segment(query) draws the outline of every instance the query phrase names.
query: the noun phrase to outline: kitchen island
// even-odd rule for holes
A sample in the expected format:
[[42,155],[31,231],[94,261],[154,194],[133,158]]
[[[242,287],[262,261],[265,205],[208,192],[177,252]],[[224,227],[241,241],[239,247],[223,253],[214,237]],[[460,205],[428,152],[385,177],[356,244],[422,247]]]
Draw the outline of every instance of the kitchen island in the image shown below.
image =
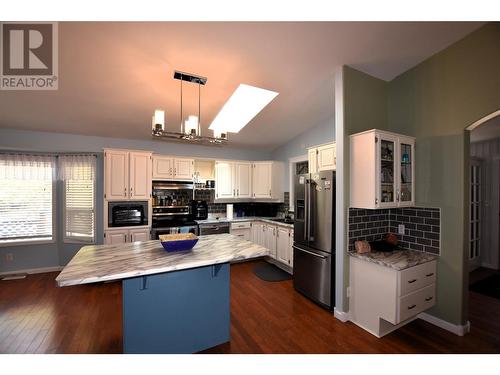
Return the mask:
[[116,245],[105,245],[85,246],[79,251],[57,277],[56,282],[60,287],[107,281],[122,280],[123,317],[123,353],[193,353],[230,341],[230,262],[267,256],[270,252],[263,247],[229,234],[200,236],[196,246],[190,252],[167,253],[158,240]]

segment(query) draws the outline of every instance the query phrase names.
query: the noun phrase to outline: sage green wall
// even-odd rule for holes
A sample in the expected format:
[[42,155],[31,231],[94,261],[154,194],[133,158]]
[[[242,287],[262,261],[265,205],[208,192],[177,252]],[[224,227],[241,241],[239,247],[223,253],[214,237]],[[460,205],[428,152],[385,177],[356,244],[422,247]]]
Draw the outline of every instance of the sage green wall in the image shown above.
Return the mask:
[[468,197],[468,156],[469,134],[464,131],[470,124],[500,108],[500,23],[489,23],[388,83],[388,130],[416,136],[416,203],[420,206],[441,207],[441,253],[438,269],[438,281],[437,304],[430,313],[454,324],[464,324],[467,319],[467,288],[468,276],[467,267],[468,209],[467,205]]
[[[343,179],[344,183],[344,214],[345,222],[348,223],[347,216],[350,198],[349,191],[350,180],[349,169],[349,135],[375,128],[384,130],[387,126],[387,82],[373,77],[349,67],[343,66],[344,98],[344,158],[345,162]],[[349,258],[347,255],[344,259],[344,285],[349,286]],[[346,290],[344,290],[344,305],[341,310],[348,311],[348,300],[346,294]],[[347,239],[348,233],[346,233],[346,239],[345,243],[348,243]]]

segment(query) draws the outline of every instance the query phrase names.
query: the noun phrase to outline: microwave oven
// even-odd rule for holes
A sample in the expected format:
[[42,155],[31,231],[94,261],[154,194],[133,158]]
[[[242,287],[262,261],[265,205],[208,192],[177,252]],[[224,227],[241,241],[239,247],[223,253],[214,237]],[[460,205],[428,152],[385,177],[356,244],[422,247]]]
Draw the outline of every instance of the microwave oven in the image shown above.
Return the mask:
[[148,226],[148,201],[116,201],[114,202],[108,202],[108,227],[117,227],[140,226]]

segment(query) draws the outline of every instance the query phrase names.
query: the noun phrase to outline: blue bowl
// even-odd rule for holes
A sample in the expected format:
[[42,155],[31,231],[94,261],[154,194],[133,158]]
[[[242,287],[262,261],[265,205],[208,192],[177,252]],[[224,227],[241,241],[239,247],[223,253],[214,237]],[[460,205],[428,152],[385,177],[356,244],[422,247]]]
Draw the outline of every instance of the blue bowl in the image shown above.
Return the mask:
[[163,247],[167,252],[188,251],[192,249],[197,244],[198,240],[197,236],[191,233],[184,234],[175,234],[161,235],[160,240]]

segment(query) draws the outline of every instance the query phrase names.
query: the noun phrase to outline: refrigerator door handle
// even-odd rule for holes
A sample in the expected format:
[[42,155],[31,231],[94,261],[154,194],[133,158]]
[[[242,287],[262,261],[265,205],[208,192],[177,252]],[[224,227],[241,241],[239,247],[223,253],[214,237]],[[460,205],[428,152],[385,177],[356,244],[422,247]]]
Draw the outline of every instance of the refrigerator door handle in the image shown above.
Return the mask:
[[304,252],[317,257],[322,259],[326,259],[328,257],[320,255],[315,253],[293,245],[292,247],[297,250]]
[[309,180],[307,184],[307,192],[308,190],[307,197],[307,203],[308,207],[307,212],[307,242],[311,241],[311,230],[312,224],[311,220],[312,216],[312,207],[311,203],[312,189],[312,181]]
[[308,242],[309,238],[308,233],[308,223],[309,211],[308,213],[309,207],[309,203],[308,205],[309,197],[308,193],[309,194],[307,185],[308,183],[307,178],[305,182],[304,193],[305,202],[304,207],[304,231],[303,238],[304,236],[304,241]]

